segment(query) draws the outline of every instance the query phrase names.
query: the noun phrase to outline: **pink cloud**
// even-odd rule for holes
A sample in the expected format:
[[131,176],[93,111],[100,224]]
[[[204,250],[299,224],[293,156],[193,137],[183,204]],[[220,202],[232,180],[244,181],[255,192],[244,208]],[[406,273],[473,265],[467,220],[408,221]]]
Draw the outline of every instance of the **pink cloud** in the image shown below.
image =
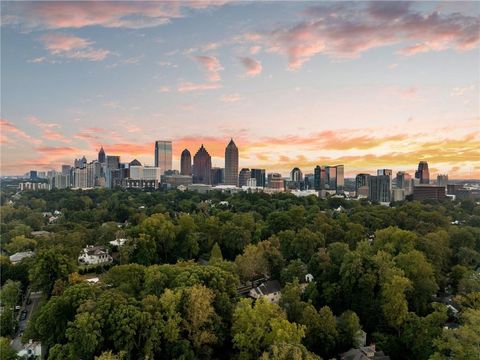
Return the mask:
[[110,28],[117,28],[121,27],[134,29],[152,27],[166,24],[172,19],[185,16],[185,9],[202,9],[215,6],[222,6],[226,1],[192,1],[134,2],[119,1],[115,2],[103,1],[68,1],[38,2],[19,3],[9,4],[5,11],[7,24],[15,24],[30,28],[56,29],[69,28],[80,28],[90,26],[100,26]]
[[207,72],[209,81],[214,82],[219,81],[220,79],[220,73],[223,69],[218,59],[214,56],[194,56],[193,58],[200,63],[200,64]]
[[182,83],[178,85],[177,90],[178,92],[182,93],[195,91],[208,90],[212,90],[217,89],[222,87],[221,83],[216,82],[208,83],[197,83],[185,82],[187,83]]
[[41,37],[41,41],[43,42],[44,46],[52,55],[75,59],[95,61],[99,61],[104,60],[109,53],[109,51],[104,49],[96,49],[91,46],[95,42],[69,34],[51,33]]
[[18,140],[30,143],[36,144],[40,144],[41,142],[40,140],[33,137],[28,134],[24,131],[20,129],[15,125],[11,122],[5,119],[0,119],[1,138],[1,142],[5,144],[15,144]]
[[251,58],[245,57],[243,57],[239,59],[243,66],[245,67],[247,76],[254,77],[258,75],[262,72],[262,64],[258,61]]
[[31,115],[27,120],[38,127],[42,130],[42,137],[47,140],[57,141],[65,143],[69,143],[70,139],[67,138],[57,130],[60,126],[54,123],[46,123],[41,121],[37,118]]
[[249,33],[236,39],[239,43],[251,41],[255,46],[262,45],[270,52],[277,53],[287,56],[289,69],[296,70],[318,53],[334,58],[354,58],[371,49],[384,46],[408,43],[398,53],[402,55],[412,55],[424,52],[452,49],[459,51],[465,51],[477,47],[480,42],[480,21],[479,17],[456,13],[446,14],[435,12],[426,13],[414,10],[409,3],[387,2],[372,2],[368,3],[343,3],[323,5],[311,7],[302,14],[307,18],[291,26],[277,27],[271,31],[253,34]]

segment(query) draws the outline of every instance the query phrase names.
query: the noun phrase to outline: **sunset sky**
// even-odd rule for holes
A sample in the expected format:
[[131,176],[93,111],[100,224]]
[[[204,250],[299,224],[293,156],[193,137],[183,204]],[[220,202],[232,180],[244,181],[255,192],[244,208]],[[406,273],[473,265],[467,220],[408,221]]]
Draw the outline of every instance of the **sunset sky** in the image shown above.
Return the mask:
[[173,140],[175,168],[179,169],[179,154],[187,147],[193,155],[203,143],[213,157],[213,166],[223,166],[224,149],[232,136],[240,149],[240,167],[260,167],[286,174],[296,165],[309,174],[315,165],[344,164],[347,177],[385,167],[413,172],[420,160],[428,160],[432,174],[448,173],[450,178],[480,178],[480,2],[337,2],[230,2],[226,1],[168,2],[1,2],[1,175],[20,175],[31,169],[43,170],[56,169],[84,155],[91,161],[102,144],[108,155],[120,155],[123,162],[136,158],[148,165],[153,165],[154,140]]

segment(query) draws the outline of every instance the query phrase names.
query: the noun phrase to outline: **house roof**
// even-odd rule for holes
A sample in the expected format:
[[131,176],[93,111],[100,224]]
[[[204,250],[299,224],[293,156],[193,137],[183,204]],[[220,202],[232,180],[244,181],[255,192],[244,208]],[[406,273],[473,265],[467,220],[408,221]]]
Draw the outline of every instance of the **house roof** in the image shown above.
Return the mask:
[[34,252],[30,251],[25,251],[27,252],[18,252],[10,256],[9,258],[11,262],[18,262],[24,259],[25,258],[30,257],[34,255]]
[[277,280],[270,280],[265,282],[256,288],[254,289],[257,294],[261,296],[270,294],[281,291],[281,287],[279,281]]

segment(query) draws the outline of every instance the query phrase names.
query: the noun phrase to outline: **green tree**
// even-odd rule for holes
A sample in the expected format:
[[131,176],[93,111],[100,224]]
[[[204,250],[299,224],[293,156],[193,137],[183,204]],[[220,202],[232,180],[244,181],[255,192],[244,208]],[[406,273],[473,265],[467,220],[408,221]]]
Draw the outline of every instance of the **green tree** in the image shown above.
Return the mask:
[[212,249],[209,262],[212,264],[223,261],[223,256],[219,245],[217,244],[219,243],[215,243]]
[[305,343],[309,349],[324,356],[331,356],[335,347],[335,345],[338,340],[338,332],[335,317],[328,306],[323,307],[318,311],[310,304],[304,308],[301,323],[306,326],[306,334]]
[[341,314],[338,318],[339,344],[340,343],[342,348],[346,348],[357,347],[361,344],[358,343],[359,336],[362,330],[360,323],[360,320],[356,313],[350,310],[347,310]]
[[0,290],[0,299],[2,306],[9,308],[13,308],[17,304],[20,299],[21,291],[21,283],[18,281],[7,280]]
[[42,291],[48,296],[51,294],[55,281],[60,280],[68,280],[69,274],[75,270],[75,263],[70,259],[59,251],[59,249],[51,248],[52,249],[41,250],[36,256],[35,261],[30,271],[30,280],[34,288]]
[[391,280],[383,285],[381,293],[382,293],[382,308],[383,314],[388,324],[399,332],[407,318],[408,314],[408,304],[406,298],[406,292],[411,289],[411,281],[404,277],[396,275],[395,274]]
[[9,339],[4,337],[0,337],[0,354],[2,359],[5,360],[16,360],[18,359],[17,352],[11,347],[10,346],[10,341]]
[[17,236],[12,239],[11,239],[9,243],[5,244],[5,248],[9,253],[13,254],[19,252],[31,250],[34,250],[36,246],[37,242],[35,240],[27,238],[23,235],[19,236]]

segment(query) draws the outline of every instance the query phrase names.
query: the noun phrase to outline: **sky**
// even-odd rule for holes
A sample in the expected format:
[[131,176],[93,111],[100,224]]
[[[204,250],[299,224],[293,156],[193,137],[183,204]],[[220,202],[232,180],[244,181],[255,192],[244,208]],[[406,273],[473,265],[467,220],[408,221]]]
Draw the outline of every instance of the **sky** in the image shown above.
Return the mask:
[[240,167],[261,168],[286,174],[297,165],[305,173],[312,173],[314,166],[344,164],[347,177],[361,172],[374,173],[378,167],[413,173],[420,159],[428,161],[431,174],[448,173],[450,178],[480,178],[480,2],[239,2],[202,0],[193,2],[105,2],[99,1],[1,2],[1,175],[20,175],[32,169],[41,170],[57,169],[84,155],[92,161],[102,145],[108,155],[119,155],[124,163],[136,158],[146,165],[153,165],[155,140],[173,140],[174,167],[179,168],[179,156],[185,147],[194,155],[202,143],[212,156],[213,166],[223,167],[225,147],[232,137],[240,150]]

